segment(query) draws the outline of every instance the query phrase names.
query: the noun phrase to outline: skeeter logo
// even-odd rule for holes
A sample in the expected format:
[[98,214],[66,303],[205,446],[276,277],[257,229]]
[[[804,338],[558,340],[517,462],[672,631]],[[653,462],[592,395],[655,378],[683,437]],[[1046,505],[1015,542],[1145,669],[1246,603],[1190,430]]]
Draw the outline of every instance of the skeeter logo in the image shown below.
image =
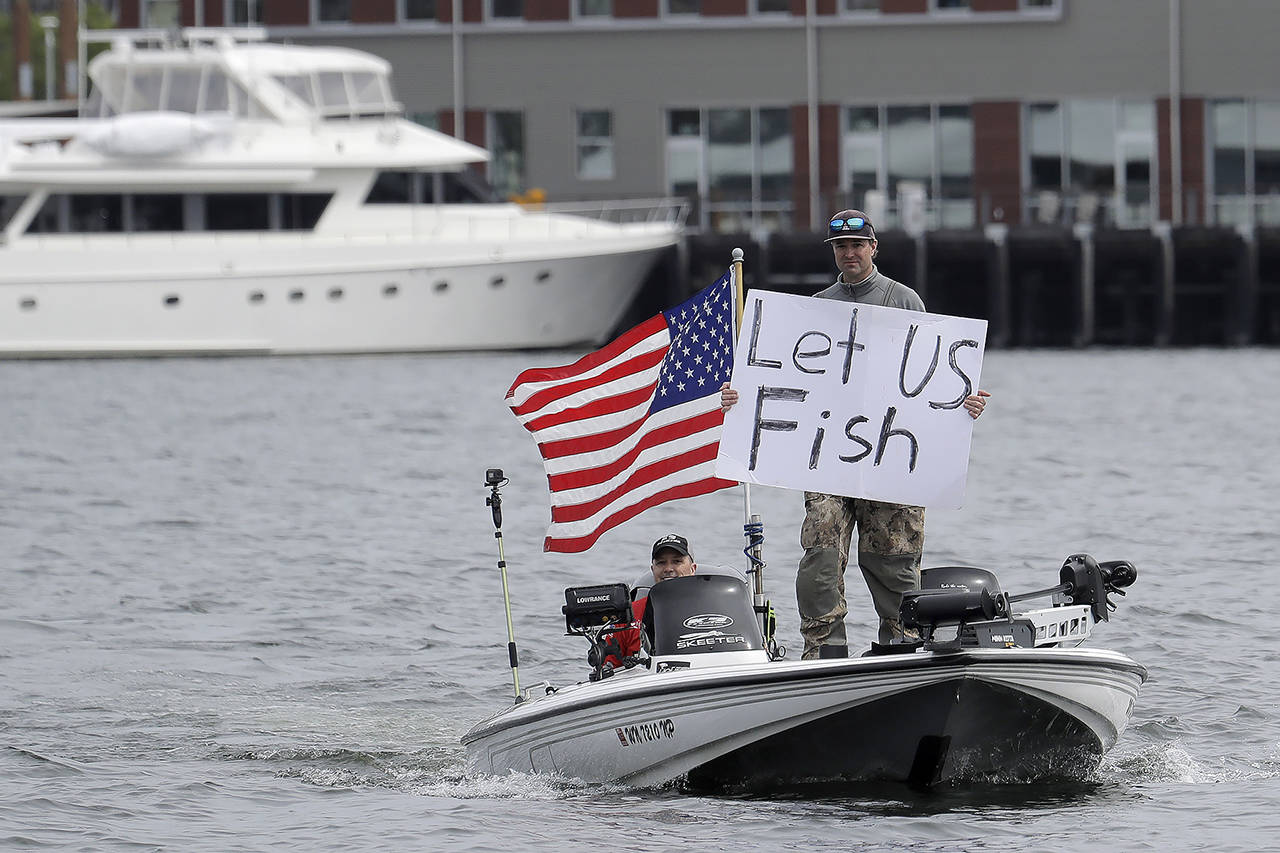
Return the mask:
[[730,617],[719,614],[700,614],[688,618],[683,621],[683,626],[689,629],[702,631],[714,629],[726,628],[732,625],[734,620]]
[[617,727],[615,731],[622,747],[652,742],[664,739],[673,739],[675,730],[674,720],[668,718],[658,721]]

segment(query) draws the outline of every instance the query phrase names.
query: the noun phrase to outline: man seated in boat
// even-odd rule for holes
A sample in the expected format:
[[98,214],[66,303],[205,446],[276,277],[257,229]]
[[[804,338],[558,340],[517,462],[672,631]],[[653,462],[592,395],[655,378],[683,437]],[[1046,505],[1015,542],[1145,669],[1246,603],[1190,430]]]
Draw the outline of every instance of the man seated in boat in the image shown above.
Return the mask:
[[[632,658],[640,652],[643,646],[642,629],[652,635],[652,617],[648,610],[648,587],[640,582],[633,590],[633,625],[613,633],[611,645],[616,645],[618,652],[609,654],[604,661],[615,668],[622,666],[626,658]],[[654,584],[673,578],[693,575],[697,569],[686,538],[678,534],[668,533],[653,544],[650,568]]]

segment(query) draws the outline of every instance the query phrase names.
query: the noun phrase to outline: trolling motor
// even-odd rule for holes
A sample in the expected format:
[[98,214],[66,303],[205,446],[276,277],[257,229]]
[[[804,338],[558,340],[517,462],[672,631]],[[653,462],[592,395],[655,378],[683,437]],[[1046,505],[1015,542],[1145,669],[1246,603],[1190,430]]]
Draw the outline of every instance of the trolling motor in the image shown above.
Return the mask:
[[518,670],[518,653],[515,640],[506,570],[502,529],[502,520],[500,487],[509,482],[500,468],[491,468],[486,470],[486,486],[491,490],[485,504],[491,508],[499,557],[497,564],[501,577],[508,635],[508,649],[510,666],[512,671],[515,703],[520,704],[524,699],[520,690]]
[[619,644],[614,641],[613,635],[632,628],[633,614],[628,588],[624,583],[565,588],[566,603],[561,609],[566,618],[566,635],[584,636],[590,645],[586,661],[593,668],[588,680],[597,681],[612,675],[615,667],[605,661],[611,655],[620,660],[627,669],[638,662],[632,657],[623,658]]
[[[1116,609],[1109,594],[1125,595],[1124,589],[1135,582],[1138,570],[1127,560],[1099,562],[1087,554],[1073,554],[1065,560],[1059,572],[1060,584],[1049,588],[1013,595],[1001,591],[994,573],[981,568],[950,566],[926,569],[921,572],[921,589],[905,593],[900,611],[901,625],[919,636],[921,641],[886,647],[872,646],[875,653],[909,652],[921,646],[936,650],[958,649],[967,646],[1031,647],[1084,639],[1096,622],[1108,621],[1110,610]],[[1054,607],[1015,614],[1011,606],[1015,602],[1052,596]],[[936,642],[934,633],[942,626],[956,626],[957,634],[954,641]]]

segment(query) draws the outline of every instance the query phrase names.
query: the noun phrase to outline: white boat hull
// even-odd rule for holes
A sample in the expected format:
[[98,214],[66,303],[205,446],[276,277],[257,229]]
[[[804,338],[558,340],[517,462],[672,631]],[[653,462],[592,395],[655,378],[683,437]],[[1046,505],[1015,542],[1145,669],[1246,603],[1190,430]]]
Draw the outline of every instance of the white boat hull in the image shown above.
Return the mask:
[[1088,775],[1126,726],[1146,671],[1127,657],[1110,651],[1047,649],[970,649],[815,662],[783,662],[635,675],[575,686],[516,706],[476,726],[463,740],[475,769],[484,772],[547,772],[593,781],[652,786],[680,780],[693,788],[770,790],[813,783],[889,781],[930,785],[965,780],[1023,781]]
[[259,240],[195,238],[112,240],[46,238],[2,250],[6,268],[0,272],[0,357],[72,357],[76,356],[245,353],[280,354],[467,350],[551,347],[600,343],[615,329],[656,261],[675,240],[674,230],[614,240],[583,256],[566,247],[521,248],[520,257],[505,257],[501,242],[479,252],[474,244],[452,248],[373,240],[329,242],[313,237],[267,236]]

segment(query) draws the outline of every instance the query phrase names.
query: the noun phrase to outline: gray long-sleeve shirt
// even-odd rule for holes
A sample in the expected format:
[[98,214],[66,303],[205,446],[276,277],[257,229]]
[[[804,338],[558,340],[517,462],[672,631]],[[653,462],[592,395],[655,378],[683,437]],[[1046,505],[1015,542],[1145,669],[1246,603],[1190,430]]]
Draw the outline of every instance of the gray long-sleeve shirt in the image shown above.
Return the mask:
[[880,273],[878,268],[873,267],[873,272],[868,278],[854,285],[846,284],[839,275],[834,284],[816,294],[815,297],[867,304],[872,304],[921,311],[926,311],[923,301],[913,289]]

